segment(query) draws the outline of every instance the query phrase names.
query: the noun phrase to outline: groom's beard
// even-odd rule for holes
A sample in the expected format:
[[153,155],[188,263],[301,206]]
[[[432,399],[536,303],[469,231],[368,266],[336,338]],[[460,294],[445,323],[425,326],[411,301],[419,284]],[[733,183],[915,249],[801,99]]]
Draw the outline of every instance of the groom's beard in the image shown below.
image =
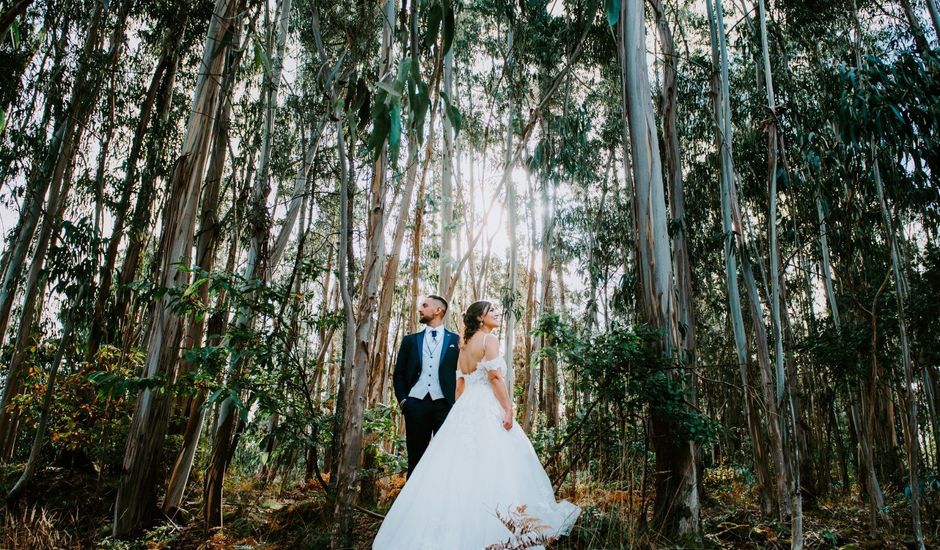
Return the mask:
[[431,319],[431,318],[424,315],[420,315],[419,320],[420,323],[423,324],[427,324]]

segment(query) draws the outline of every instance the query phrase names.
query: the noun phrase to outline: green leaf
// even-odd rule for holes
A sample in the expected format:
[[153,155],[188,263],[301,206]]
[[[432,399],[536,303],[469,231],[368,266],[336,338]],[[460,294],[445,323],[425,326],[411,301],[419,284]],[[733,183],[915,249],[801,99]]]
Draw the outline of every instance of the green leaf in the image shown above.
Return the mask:
[[414,59],[411,57],[404,57],[399,64],[399,71],[396,80],[395,85],[398,90],[403,90],[405,84],[414,71],[411,69],[414,65]]
[[1,136],[4,132],[7,122],[7,118],[6,111],[2,108],[0,108],[0,134]]
[[455,34],[455,16],[453,7],[453,3],[449,0],[444,0],[444,15],[443,38],[443,51],[445,55],[451,50]]
[[897,118],[903,125],[905,122],[905,120],[902,114],[899,109],[896,105],[890,104],[889,107]]
[[386,92],[389,96],[399,97],[402,95],[400,90],[396,88],[395,83],[382,82],[378,82],[375,86],[379,89]]
[[14,49],[18,48],[19,42],[20,42],[19,21],[15,19],[10,26],[10,35],[12,43]]
[[454,137],[459,133],[462,126],[462,117],[460,111],[451,102],[449,96],[445,92],[441,92],[441,96],[444,100],[445,104],[445,115],[451,123],[454,129]]
[[432,44],[436,42],[443,17],[443,9],[440,3],[436,3],[430,7],[428,15],[427,31],[424,37],[424,45],[425,49],[430,48]]
[[390,112],[390,125],[388,142],[389,146],[389,155],[392,163],[397,162],[401,141],[401,102],[397,99],[393,99]]
[[605,0],[605,6],[607,19],[609,26],[615,26],[617,23],[619,18],[621,7],[621,0]]
[[419,143],[423,143],[425,135],[424,130],[424,126],[427,114],[430,108],[429,85],[424,82],[418,82],[416,87],[417,91],[414,99],[411,104],[412,128],[416,135]]
[[203,408],[207,408],[211,406],[219,397],[225,390],[224,388],[220,388],[213,391],[210,395],[202,405]]
[[345,58],[346,52],[344,51],[339,58],[327,76],[324,83],[327,87],[332,83],[338,74],[341,68],[343,62]]
[[373,152],[373,160],[377,159],[379,154],[389,135],[391,122],[390,121],[389,107],[386,102],[387,94],[380,90],[376,95],[376,99],[372,108],[372,119],[373,125],[372,132],[369,137],[367,143],[368,148]]
[[242,421],[247,423],[249,410],[243,402],[240,397],[237,390],[231,389],[229,391],[229,395],[232,399]]
[[257,67],[262,67],[266,74],[271,74],[271,62],[269,57],[257,37],[253,41],[253,46],[255,58],[254,60]]
[[187,298],[197,292],[200,286],[204,285],[208,282],[208,278],[200,278],[195,281],[187,287],[182,296],[183,298]]

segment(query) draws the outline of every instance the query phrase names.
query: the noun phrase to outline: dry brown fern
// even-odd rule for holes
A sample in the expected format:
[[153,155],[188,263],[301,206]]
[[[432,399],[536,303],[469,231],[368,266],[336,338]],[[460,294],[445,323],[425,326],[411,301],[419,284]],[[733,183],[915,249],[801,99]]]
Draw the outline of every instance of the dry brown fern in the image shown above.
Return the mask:
[[509,530],[513,534],[507,540],[486,546],[486,550],[523,550],[536,547],[547,547],[558,540],[560,536],[547,533],[550,527],[542,523],[538,517],[529,515],[526,511],[527,506],[523,504],[515,507],[508,507],[506,515],[502,514],[497,507],[496,516]]

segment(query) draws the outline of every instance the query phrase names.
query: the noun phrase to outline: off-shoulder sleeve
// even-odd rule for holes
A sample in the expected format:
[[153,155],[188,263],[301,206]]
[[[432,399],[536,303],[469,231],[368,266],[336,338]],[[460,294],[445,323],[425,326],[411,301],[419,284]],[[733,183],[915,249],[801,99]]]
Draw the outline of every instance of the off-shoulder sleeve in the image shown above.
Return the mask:
[[478,363],[478,368],[484,369],[485,371],[489,371],[500,370],[505,371],[505,362],[502,356],[497,357],[489,360],[483,360]]

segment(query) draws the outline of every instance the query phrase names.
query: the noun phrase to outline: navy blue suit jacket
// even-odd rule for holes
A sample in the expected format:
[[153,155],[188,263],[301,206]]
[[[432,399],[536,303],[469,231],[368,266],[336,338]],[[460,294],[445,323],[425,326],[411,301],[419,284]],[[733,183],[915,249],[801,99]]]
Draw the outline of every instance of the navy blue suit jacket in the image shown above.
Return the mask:
[[[400,346],[393,374],[393,382],[396,398],[399,403],[406,398],[421,374],[425,330],[404,336]],[[443,332],[444,341],[442,343],[443,354],[439,366],[439,378],[441,389],[449,404],[453,404],[455,400],[456,372],[459,353],[459,336],[445,328]]]

